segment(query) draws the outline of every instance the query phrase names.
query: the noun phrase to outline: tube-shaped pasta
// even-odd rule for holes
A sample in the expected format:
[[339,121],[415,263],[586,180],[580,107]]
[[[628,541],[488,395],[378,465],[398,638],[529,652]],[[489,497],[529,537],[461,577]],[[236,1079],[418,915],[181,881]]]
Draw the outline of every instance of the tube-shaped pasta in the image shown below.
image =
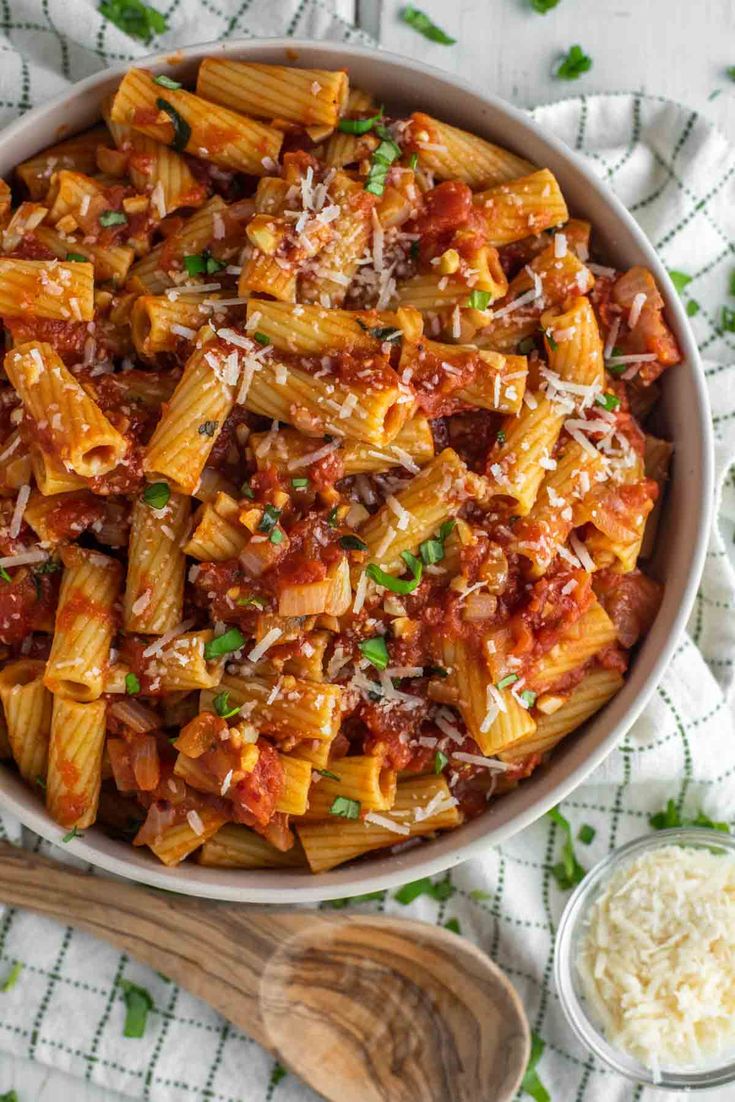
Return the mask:
[[60,260],[65,260],[70,251],[88,258],[93,266],[95,280],[101,283],[109,281],[116,285],[124,283],[135,256],[134,250],[130,246],[120,245],[106,245],[90,244],[76,238],[71,238],[46,225],[40,225],[34,229],[32,236],[43,246],[50,251]]
[[515,762],[534,753],[547,753],[564,737],[578,728],[605,705],[622,688],[624,681],[619,672],[598,667],[590,670],[564,703],[549,715],[539,714],[535,733],[530,738],[501,752],[499,756],[504,762]]
[[367,545],[367,561],[376,562],[389,574],[399,573],[406,567],[402,557],[402,551],[416,551],[420,543],[436,533],[443,522],[456,514],[463,503],[472,493],[473,477],[455,451],[447,448],[438,455],[397,494],[393,500],[396,504],[387,503],[360,528],[360,537]]
[[420,836],[459,825],[462,815],[443,777],[424,776],[397,785],[395,803],[389,811],[370,813],[371,819],[350,820],[333,816],[329,820],[321,822],[300,822],[297,826],[298,834],[312,872],[322,872],[373,850],[393,846],[408,838]]
[[338,206],[340,213],[332,224],[334,232],[331,239],[318,255],[315,267],[302,274],[299,297],[306,303],[317,302],[331,306],[338,306],[344,301],[350,283],[358,268],[358,264],[365,251],[372,233],[372,215],[375,205],[375,196],[365,190],[361,182],[354,181],[344,173],[338,171],[333,178],[330,188],[333,203]]
[[[227,814],[214,808],[203,806],[195,812],[189,814],[185,821],[173,825],[165,829],[160,836],[148,844],[150,849],[163,864],[170,867],[180,864],[186,857],[201,847],[222,828],[227,821]],[[133,845],[143,844],[134,839]]]
[[49,191],[53,172],[65,169],[71,169],[81,173],[94,173],[97,168],[97,150],[99,146],[109,145],[109,135],[104,126],[99,125],[76,136],[47,148],[37,155],[17,166],[15,171],[27,189],[32,200],[43,200]]
[[156,140],[172,147],[177,151],[205,158],[219,165],[252,175],[263,176],[272,171],[280,150],[283,134],[274,128],[207,101],[182,89],[161,88],[147,71],[133,68],[128,71],[118,88],[111,107],[110,117],[113,122],[126,124]]
[[479,190],[524,176],[534,171],[534,166],[522,158],[471,133],[452,126],[421,112],[415,112],[411,117],[408,138],[411,149],[418,153],[420,166],[431,171],[438,180],[461,180],[475,190]]
[[588,297],[579,297],[564,311],[556,309],[545,312],[540,319],[545,333],[545,342],[549,370],[554,372],[563,380],[582,385],[603,389],[605,377],[603,354],[603,345],[594,311]]
[[335,376],[315,375],[292,363],[287,366],[270,357],[262,360],[259,368],[253,375],[243,403],[247,409],[277,421],[289,422],[295,420],[294,411],[298,413],[298,426],[309,435],[318,436],[328,433],[380,445],[391,442],[396,436],[412,411],[412,397],[403,389],[395,372],[387,368],[378,375],[363,379],[353,378],[348,385]]
[[116,146],[128,155],[128,174],[137,191],[149,193],[154,211],[161,219],[180,207],[199,207],[206,197],[206,189],[196,180],[184,158],[173,149],[129,126],[109,118],[109,105],[105,113],[109,129]]
[[357,801],[363,811],[379,811],[392,809],[396,798],[397,780],[395,771],[384,767],[381,756],[356,755],[340,758],[332,764],[327,772],[335,776],[323,775],[316,777],[309,792],[308,809],[301,813],[308,821],[328,819],[334,800],[342,797]]
[[[131,332],[135,348],[140,355],[149,359],[163,352],[177,352],[193,343],[200,328],[217,309],[211,302],[205,304],[200,296],[171,299],[165,295],[140,295],[134,302],[130,317]],[[227,307],[222,311],[227,314]]]
[[341,720],[340,705],[342,690],[338,685],[314,684],[286,675],[279,682],[279,678],[262,676],[238,677],[227,674],[222,677],[221,688],[230,690],[232,704],[240,706],[242,715],[256,723],[258,728],[280,742],[293,744],[305,740],[332,741],[338,732]]
[[[384,471],[393,467],[404,466],[416,473],[417,468],[426,465],[434,456],[434,442],[429,422],[424,416],[418,415],[409,419],[390,443],[380,446],[347,439],[342,440],[339,453],[346,476]],[[303,470],[303,458],[314,452],[314,441],[292,429],[281,429],[274,437],[271,445],[266,452],[259,449],[267,437],[267,433],[253,433],[249,439],[259,470],[272,465],[281,470]]]
[[37,317],[65,321],[91,321],[94,316],[94,270],[92,264],[75,261],[41,260],[24,260],[0,257],[0,316],[13,317]]
[[54,695],[46,792],[46,806],[53,819],[65,828],[85,829],[95,822],[101,784],[103,750],[104,746],[106,705],[102,699],[86,702],[64,698]]
[[488,462],[489,491],[513,504],[514,512],[520,516],[527,516],[534,503],[545,472],[540,460],[550,456],[562,427],[565,415],[557,409],[551,401],[539,392],[533,398],[535,405],[524,405],[517,417],[506,419],[503,423],[504,442],[491,452]]
[[218,684],[224,668],[224,659],[207,659],[205,646],[215,637],[212,630],[184,632],[165,644],[161,641],[151,643],[143,653],[143,670],[153,693],[187,692],[199,689],[210,689]]
[[202,847],[197,858],[199,864],[206,867],[251,869],[303,867],[306,862],[301,846],[297,844],[285,852],[278,850],[260,834],[236,823],[227,823],[218,830],[216,834],[207,840]]
[[347,73],[342,70],[303,69],[285,66],[235,61],[210,56],[201,62],[198,73],[196,91],[203,99],[226,106],[243,114],[265,119],[282,119],[308,126],[324,125],[334,127],[347,103],[349,85]]
[[141,498],[136,499],[132,513],[132,523],[129,544],[127,579],[123,607],[123,626],[125,631],[146,634],[163,634],[177,625],[182,619],[184,584],[186,561],[182,545],[188,529],[190,500],[185,494],[172,493],[163,509],[154,509]]
[[[443,380],[449,384],[448,397],[459,403],[508,414],[519,413],[525,391],[528,368],[526,357],[505,355],[492,351],[479,349],[472,345],[450,345],[421,338],[418,343],[403,341],[399,373],[411,371],[416,364],[427,374],[431,371],[438,381],[432,389],[441,394]],[[463,376],[467,381],[456,390],[455,380]]]
[[221,562],[236,558],[250,538],[250,533],[238,520],[240,510],[237,502],[226,493],[218,492],[212,500],[204,503],[198,510],[194,518],[195,526],[190,538],[184,547],[185,554],[202,561],[213,562]]
[[56,456],[43,451],[36,442],[32,442],[30,446],[31,468],[38,489],[42,495],[54,496],[63,493],[85,489],[87,485],[86,480],[74,472],[67,469],[62,461]]
[[228,350],[222,341],[216,340],[212,330],[205,330],[197,347],[187,361],[182,376],[146,449],[144,469],[151,478],[164,477],[183,492],[190,494],[194,492],[205,464],[223,424],[233,405],[240,369],[238,349]]
[[30,448],[21,437],[17,428],[5,439],[0,447],[0,494],[13,493],[21,487],[30,483],[33,469]]
[[565,222],[568,218],[568,211],[564,198],[554,175],[546,168],[528,175],[505,182],[477,194],[474,201],[477,213],[481,215],[486,237],[490,244],[497,247],[506,245]]
[[42,681],[46,663],[35,659],[21,659],[5,666],[0,673],[0,694],[12,756],[23,779],[32,784],[45,781],[46,776],[51,726],[52,698]]
[[[337,130],[332,133],[326,146],[325,161],[328,165],[339,168],[354,164],[368,156],[379,145],[379,139],[372,131],[362,135],[354,135]],[[349,92],[348,102],[344,114],[348,118],[363,117],[370,118],[377,113],[378,108],[372,96],[365,91],[352,87]]]
[[[128,283],[129,289],[141,294],[159,294],[172,286],[171,272],[178,274],[183,270],[183,256],[200,253],[210,245],[227,234],[228,226],[226,216],[227,208],[220,196],[213,196],[207,203],[187,218],[179,230],[149,252],[130,269]],[[171,298],[187,297],[186,288],[172,290]]]
[[411,326],[413,340],[421,335],[422,321],[419,313],[406,309],[395,312],[381,311],[356,311],[326,308],[320,305],[283,303],[264,300],[252,300],[247,307],[248,328],[257,330],[265,336],[276,350],[304,355],[315,355],[344,350],[378,351],[385,338],[384,331],[399,330],[404,333]]
[[604,648],[617,640],[617,632],[614,624],[600,604],[596,602],[575,622],[567,627],[559,641],[526,672],[526,682],[535,692],[544,692],[551,688],[569,672],[582,666]]
[[77,474],[86,477],[104,474],[119,464],[127,450],[126,440],[111,424],[96,404],[66,367],[51,345],[36,341],[30,341],[15,348],[6,354],[4,364],[7,375],[28,413],[52,451]]
[[472,270],[471,277],[462,267],[454,274],[442,274],[435,270],[415,275],[400,283],[397,289],[397,300],[403,306],[411,306],[422,312],[434,312],[458,307],[476,310],[471,304],[473,292],[483,292],[489,296],[488,305],[502,298],[507,292],[508,282],[496,249],[484,245],[468,253],[468,265]]
[[110,647],[115,628],[115,605],[120,589],[122,569],[117,561],[107,556],[72,545],[62,550],[61,555],[64,567],[51,649],[44,678],[45,686],[58,697],[85,702],[96,700],[104,690],[106,673],[109,663]]
[[287,814],[302,816],[308,808],[310,788],[312,781],[312,767],[310,762],[285,754],[279,754],[279,760],[284,770],[285,786],[276,803],[276,811]]

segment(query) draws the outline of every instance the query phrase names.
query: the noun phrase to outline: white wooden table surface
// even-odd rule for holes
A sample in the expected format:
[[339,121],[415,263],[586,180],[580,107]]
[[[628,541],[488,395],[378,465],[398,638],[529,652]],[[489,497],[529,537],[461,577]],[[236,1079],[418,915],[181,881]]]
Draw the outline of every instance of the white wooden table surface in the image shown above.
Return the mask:
[[[542,17],[531,9],[530,0],[416,0],[418,5],[459,41],[451,48],[428,42],[398,19],[403,0],[331,0],[338,11],[376,36],[384,47],[456,73],[480,88],[488,89],[519,106],[530,106],[581,92],[620,91],[647,91],[686,103],[712,120],[735,141],[735,82],[729,81],[724,70],[735,63],[735,0],[562,0],[554,11]],[[123,1102],[122,1096],[19,1059],[0,1054],[0,1094],[15,1087],[20,1102]],[[573,43],[579,43],[593,59],[593,69],[577,82],[557,81],[551,76],[554,61]],[[708,1102],[733,1097],[719,1092],[705,1092]]]

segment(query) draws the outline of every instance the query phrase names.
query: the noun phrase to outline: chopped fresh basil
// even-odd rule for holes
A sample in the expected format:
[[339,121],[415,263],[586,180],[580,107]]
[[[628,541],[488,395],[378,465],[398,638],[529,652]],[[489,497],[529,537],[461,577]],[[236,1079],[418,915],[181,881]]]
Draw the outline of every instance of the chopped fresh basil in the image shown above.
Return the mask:
[[360,801],[343,796],[339,796],[334,799],[329,809],[329,814],[347,819],[354,820],[359,818],[361,807]]
[[127,695],[135,695],[141,693],[141,685],[139,680],[135,673],[130,672],[125,675],[125,690]]
[[692,277],[686,273],[678,270],[669,270],[668,274],[675,288],[680,295],[683,292],[687,285],[692,281]]
[[343,118],[338,122],[337,129],[342,132],[355,135],[362,135],[368,133],[383,116],[382,108],[376,115],[366,119],[357,119]]
[[150,994],[146,989],[122,978],[118,980],[118,984],[122,991],[126,1009],[126,1013],[123,1032],[124,1036],[130,1038],[140,1038],[144,1036],[149,1012],[155,1006]]
[[574,849],[572,831],[570,823],[560,812],[556,806],[547,813],[553,822],[561,829],[564,839],[562,847],[562,860],[553,866],[551,871],[559,887],[563,890],[567,890],[577,885],[586,876],[586,870],[578,863]]
[[423,565],[421,560],[417,558],[409,551],[405,551],[400,555],[411,571],[412,576],[409,580],[396,578],[386,572],[375,563],[370,563],[366,568],[367,577],[393,593],[405,595],[414,592],[420,583],[423,575]]
[[545,14],[555,8],[559,2],[559,0],[530,0],[532,9],[541,14]]
[[698,301],[691,299],[686,303],[686,312],[687,316],[692,317],[698,314],[700,310],[700,305]]
[[342,549],[363,552],[367,551],[368,545],[359,536],[352,534],[341,536],[339,540],[339,545]]
[[531,1049],[529,1059],[520,1089],[534,1099],[534,1102],[551,1102],[551,1096],[539,1077],[536,1069],[545,1047],[545,1043],[536,1033],[532,1033],[531,1040]]
[[0,1102],[20,1102],[17,1093],[14,1089],[10,1090],[0,1095]]
[[482,889],[472,889],[469,893],[470,898],[474,901],[478,902],[492,900],[492,894]]
[[219,422],[215,420],[207,420],[198,426],[198,433],[212,438],[215,436]]
[[503,445],[506,441],[506,435],[505,431],[501,429],[497,431],[496,437],[496,441],[499,445]]
[[9,583],[13,582],[11,576],[5,567],[0,567],[0,579],[4,582]]
[[255,495],[253,490],[246,482],[241,486],[240,491],[242,496],[251,500],[253,500]]
[[310,483],[310,479],[306,477],[291,478],[291,486],[295,489],[307,489]]
[[281,509],[271,504],[266,504],[263,513],[262,517],[257,527],[258,531],[267,533],[272,531],[275,527],[281,515]]
[[569,49],[556,70],[555,76],[559,79],[568,80],[576,80],[592,68],[592,60],[582,49],[579,45],[573,45]]
[[502,678],[498,683],[496,687],[500,690],[507,688],[520,679],[518,674],[511,673]]
[[138,39],[146,43],[150,42],[154,34],[161,34],[168,29],[167,20],[165,15],[141,0],[104,0],[99,6],[100,13],[130,37]]
[[183,258],[184,265],[188,274],[192,276],[200,274],[214,274],[225,267],[224,263],[211,256],[207,250],[199,254],[185,255]]
[[276,527],[271,530],[269,537],[269,542],[275,545],[282,543],[284,538],[284,533],[280,528]]
[[230,691],[226,689],[216,695],[213,700],[214,709],[217,715],[223,719],[227,719],[232,717],[240,712],[240,706],[229,706]]
[[79,253],[73,252],[68,252],[65,257],[66,261],[81,262],[87,263],[91,262],[89,257],[83,255]]
[[619,398],[616,395],[609,393],[595,395],[595,403],[607,411],[611,412],[619,408],[621,403]]
[[204,644],[204,657],[206,661],[216,660],[230,653],[240,650],[243,646],[245,642],[245,638],[238,628],[231,628],[223,634]]
[[444,923],[444,928],[450,930],[456,934],[461,935],[461,929],[459,919],[453,916]]
[[730,274],[729,285],[728,291],[731,296],[735,297],[735,269],[733,269]]
[[16,961],[6,978],[0,986],[0,991],[7,992],[11,990],[16,984],[23,969],[23,965],[22,962]]
[[714,821],[701,811],[694,817],[683,816],[673,799],[669,799],[663,810],[650,816],[649,823],[652,828],[658,830],[682,827],[699,827],[713,829],[726,833],[730,833],[730,827],[728,823],[723,821]]
[[579,829],[577,836],[579,841],[588,846],[593,841],[596,834],[596,829],[589,824],[582,824]]
[[428,539],[422,542],[419,547],[420,556],[425,565],[432,565],[442,561],[445,556],[445,541],[454,529],[456,525],[456,520],[452,519],[443,523],[440,528],[437,536]]
[[177,110],[165,99],[160,97],[156,99],[156,106],[167,114],[171,121],[173,129],[173,138],[171,144],[171,148],[178,152],[183,152],[188,144],[191,137],[191,127],[181,116]]
[[276,1086],[288,1075],[287,1069],[283,1065],[276,1061],[272,1070],[269,1085],[270,1089]]
[[389,661],[389,656],[386,643],[384,637],[380,636],[376,636],[371,638],[363,640],[358,643],[358,648],[366,659],[378,670],[383,670],[387,668]]
[[266,606],[266,601],[262,596],[255,595],[244,597],[238,597],[236,600],[236,604],[240,606],[248,606],[252,605],[262,611]]
[[327,522],[330,527],[337,527],[338,515],[338,507],[334,506],[327,515]]
[[263,346],[266,346],[270,344],[270,338],[264,333],[262,331],[256,330],[253,335],[253,339],[259,344]]
[[721,326],[722,330],[726,332],[735,333],[735,309],[725,306],[722,307]]
[[169,485],[165,482],[157,482],[147,485],[143,491],[142,498],[145,503],[151,508],[160,510],[165,507],[169,500],[171,491]]
[[531,690],[527,689],[519,694],[520,699],[524,706],[529,709],[534,706],[537,696],[537,694]]
[[482,311],[486,310],[490,303],[492,296],[490,291],[473,290],[468,297],[467,304],[468,307]]
[[415,171],[418,165],[419,158],[417,153],[413,152],[409,158],[409,168],[413,171]]
[[339,782],[341,780],[341,776],[327,769],[316,769],[316,772],[320,775],[326,778]]
[[433,21],[426,13],[410,5],[406,5],[400,12],[400,18],[415,30],[429,40],[444,45],[453,45],[457,40],[449,35],[437,25]]
[[67,843],[76,838],[82,838],[83,836],[75,825],[62,837],[62,842]]
[[400,904],[407,905],[423,895],[428,895],[435,900],[441,902],[445,901],[453,895],[455,890],[452,884],[447,879],[434,884],[428,876],[419,880],[406,884],[394,893],[394,897]]
[[124,211],[107,210],[100,213],[98,220],[100,225],[105,228],[121,224],[125,224],[129,221]]
[[165,74],[160,74],[154,78],[154,83],[170,90],[177,90],[181,88],[182,84],[174,80]]
[[372,154],[370,167],[365,185],[365,190],[377,196],[383,195],[390,167],[401,155],[401,150],[386,128],[380,128],[381,142]]
[[730,80],[735,81],[735,66],[731,66],[726,69],[726,73]]
[[447,764],[449,760],[446,754],[439,750],[437,750],[434,759],[434,773],[437,774],[441,773]]
[[558,351],[558,343],[555,338],[552,330],[544,330],[544,335],[547,342],[551,351]]

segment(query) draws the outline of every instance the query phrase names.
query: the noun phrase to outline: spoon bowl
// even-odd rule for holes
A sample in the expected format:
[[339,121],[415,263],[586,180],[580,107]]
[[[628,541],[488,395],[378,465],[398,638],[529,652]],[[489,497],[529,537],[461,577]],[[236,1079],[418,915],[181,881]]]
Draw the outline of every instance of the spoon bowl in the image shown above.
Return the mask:
[[80,872],[33,853],[0,842],[0,901],[41,913],[96,935],[158,970],[207,1003],[269,1051],[330,1102],[510,1102],[521,1081],[529,1057],[529,1028],[520,1002],[508,978],[483,952],[455,933],[420,922],[387,916],[349,916],[309,911],[267,911],[240,905],[208,902]]

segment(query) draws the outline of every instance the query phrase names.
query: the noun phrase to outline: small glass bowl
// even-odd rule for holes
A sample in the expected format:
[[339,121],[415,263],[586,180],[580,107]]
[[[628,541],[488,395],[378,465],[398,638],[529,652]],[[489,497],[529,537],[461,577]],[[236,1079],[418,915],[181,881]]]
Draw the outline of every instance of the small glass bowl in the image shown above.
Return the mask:
[[677,845],[718,850],[735,858],[735,838],[723,832],[701,828],[679,828],[665,830],[633,841],[618,848],[595,866],[578,886],[566,905],[558,927],[555,948],[555,979],[563,1011],[576,1036],[604,1063],[621,1075],[635,1082],[667,1090],[705,1090],[735,1081],[735,1049],[706,1065],[675,1070],[662,1068],[655,1078],[651,1070],[623,1051],[612,1046],[605,1036],[593,1010],[588,1004],[576,964],[578,947],[586,931],[586,922],[590,908],[613,874],[641,854],[666,846]]

